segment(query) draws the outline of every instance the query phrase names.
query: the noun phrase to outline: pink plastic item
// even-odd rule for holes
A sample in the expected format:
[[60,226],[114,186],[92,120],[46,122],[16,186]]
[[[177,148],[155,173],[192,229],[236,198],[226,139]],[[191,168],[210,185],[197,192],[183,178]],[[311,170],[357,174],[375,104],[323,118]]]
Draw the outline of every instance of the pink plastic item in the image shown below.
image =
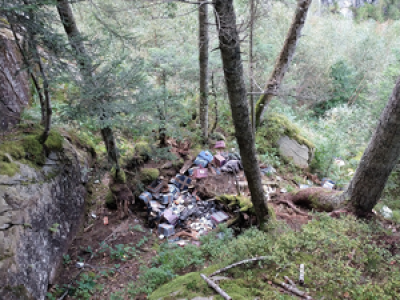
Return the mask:
[[194,178],[198,179],[203,178],[209,177],[208,176],[208,170],[204,168],[201,168],[194,170],[193,177]]
[[225,148],[226,146],[225,147],[225,143],[222,139],[221,141],[217,141],[214,148],[217,149],[221,148]]
[[217,167],[221,167],[225,164],[226,160],[225,159],[222,155],[218,154],[217,153],[214,157],[214,161]]

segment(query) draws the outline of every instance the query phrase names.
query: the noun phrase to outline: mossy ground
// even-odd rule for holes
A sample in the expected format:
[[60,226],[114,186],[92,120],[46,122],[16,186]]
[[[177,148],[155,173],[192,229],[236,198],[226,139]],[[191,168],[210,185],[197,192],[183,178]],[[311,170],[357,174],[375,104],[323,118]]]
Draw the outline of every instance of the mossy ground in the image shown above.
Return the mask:
[[140,172],[139,177],[141,181],[145,183],[149,183],[155,180],[159,177],[160,173],[158,169],[154,168],[143,168],[145,169],[141,169]]
[[[275,222],[266,233],[252,228],[237,238],[229,238],[221,243],[218,239],[206,238],[200,248],[202,255],[209,258],[207,265],[214,262],[213,270],[241,260],[257,256],[269,256],[268,260],[235,267],[220,275],[226,276],[232,279],[221,281],[219,285],[234,299],[292,299],[299,299],[294,296],[283,294],[274,283],[282,281],[285,275],[297,282],[300,264],[305,264],[305,284],[299,289],[308,291],[314,299],[341,299],[394,300],[400,294],[400,253],[395,251],[382,241],[395,238],[378,224],[359,221],[352,217],[334,219],[323,214],[319,214],[299,232],[293,231],[280,222]],[[161,286],[150,295],[150,300],[165,299],[193,298],[195,296],[204,296],[215,295],[215,299],[223,299],[212,291],[200,277],[200,273],[211,274],[210,268],[181,276]],[[165,259],[156,259],[157,263],[173,259],[173,251],[167,255],[165,251],[160,253]],[[179,253],[181,260],[186,260],[185,254]],[[171,296],[171,293],[180,291],[177,297]]]

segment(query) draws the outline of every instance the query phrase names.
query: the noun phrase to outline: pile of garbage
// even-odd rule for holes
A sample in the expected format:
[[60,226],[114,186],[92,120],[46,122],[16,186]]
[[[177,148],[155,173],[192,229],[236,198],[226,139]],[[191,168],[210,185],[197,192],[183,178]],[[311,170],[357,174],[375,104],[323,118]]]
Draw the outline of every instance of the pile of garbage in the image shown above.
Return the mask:
[[139,198],[145,205],[150,226],[157,228],[160,239],[166,238],[182,246],[191,240],[197,241],[201,235],[205,235],[212,230],[218,225],[229,220],[232,216],[224,210],[224,205],[220,203],[213,198],[205,199],[205,197],[201,198],[196,188],[200,181],[210,176],[217,176],[222,174],[223,172],[237,174],[242,169],[242,165],[240,155],[234,152],[221,152],[225,147],[224,141],[220,141],[215,144],[216,154],[214,155],[209,151],[201,151],[195,159],[186,161],[178,174],[169,179],[161,176],[146,187],[146,191],[141,194]]

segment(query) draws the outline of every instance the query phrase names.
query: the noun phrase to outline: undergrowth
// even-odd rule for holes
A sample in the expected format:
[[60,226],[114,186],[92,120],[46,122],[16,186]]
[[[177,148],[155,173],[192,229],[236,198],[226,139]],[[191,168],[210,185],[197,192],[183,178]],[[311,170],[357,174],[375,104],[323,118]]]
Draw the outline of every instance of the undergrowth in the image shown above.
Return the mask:
[[306,272],[304,289],[317,299],[361,299],[365,300],[395,299],[400,292],[400,254],[393,255],[381,240],[389,233],[374,223],[365,223],[350,217],[335,220],[323,214],[319,214],[299,232],[295,232],[280,223],[270,226],[268,232],[261,232],[253,227],[237,238],[233,238],[230,229],[222,228],[224,238],[218,239],[213,233],[202,238],[202,244],[199,248],[191,245],[184,248],[176,248],[166,244],[162,246],[159,255],[153,259],[153,267],[142,269],[143,274],[137,283],[131,285],[127,291],[131,297],[139,292],[149,294],[162,284],[167,283],[151,294],[149,299],[169,298],[171,291],[179,291],[179,297],[188,297],[201,294],[208,295],[213,294],[197,272],[188,274],[169,282],[181,270],[191,266],[198,270],[208,265],[213,266],[201,271],[207,275],[216,269],[244,259],[260,256],[269,256],[269,259],[257,264],[252,264],[234,268],[224,274],[234,279],[227,281],[222,281],[219,285],[234,299],[253,299],[257,297],[264,299],[296,299],[281,294],[277,288],[267,282],[273,279],[282,280],[285,275],[296,281],[298,274],[299,264],[305,264]]

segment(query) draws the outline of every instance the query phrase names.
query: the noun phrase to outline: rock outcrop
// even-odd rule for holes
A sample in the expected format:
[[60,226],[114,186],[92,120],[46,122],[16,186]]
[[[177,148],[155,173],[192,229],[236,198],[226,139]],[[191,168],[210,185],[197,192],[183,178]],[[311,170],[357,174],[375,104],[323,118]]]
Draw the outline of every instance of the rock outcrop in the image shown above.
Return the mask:
[[287,136],[282,136],[278,141],[280,155],[284,156],[284,157],[292,159],[293,163],[297,166],[301,168],[307,168],[310,160],[309,154],[310,150],[306,145],[299,144],[295,139],[291,139]]
[[87,172],[90,166],[92,158],[90,154],[71,144],[68,140],[64,139],[62,151],[49,153],[43,166],[32,166],[15,161],[19,166],[19,170],[14,176],[0,175],[0,299],[15,300],[35,299],[44,300],[48,287],[55,278],[59,266],[71,240],[79,228],[83,214],[86,191],[85,185],[88,180]]
[[27,105],[30,99],[29,80],[27,72],[23,70],[23,61],[19,51],[13,39],[11,32],[5,29],[0,29],[0,111],[0,131],[4,131],[19,122],[21,112],[23,107]]

